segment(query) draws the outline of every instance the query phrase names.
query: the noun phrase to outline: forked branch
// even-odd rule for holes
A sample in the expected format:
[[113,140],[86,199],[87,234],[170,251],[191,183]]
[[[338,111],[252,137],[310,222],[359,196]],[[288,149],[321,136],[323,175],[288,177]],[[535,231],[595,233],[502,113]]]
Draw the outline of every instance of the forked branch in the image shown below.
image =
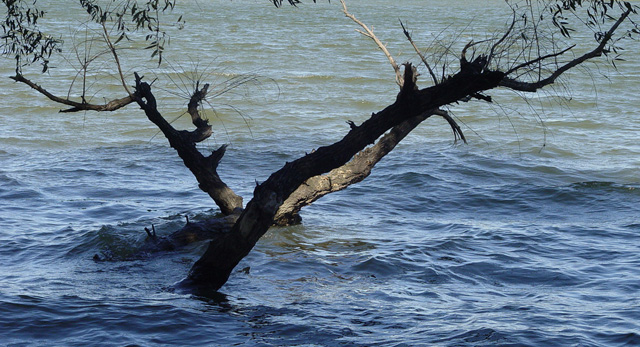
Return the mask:
[[163,133],[172,147],[176,150],[186,166],[191,171],[198,181],[200,189],[209,194],[218,206],[223,214],[230,215],[237,209],[242,207],[242,198],[236,194],[222,181],[217,172],[217,167],[225,152],[226,146],[222,146],[205,157],[197,148],[195,144],[211,136],[212,131],[208,121],[202,118],[197,109],[206,96],[208,89],[208,84],[201,89],[196,88],[188,105],[188,110],[196,127],[195,131],[176,130],[158,111],[155,97],[151,91],[151,86],[147,83],[136,73],[136,81],[135,100],[144,111],[147,116]]
[[200,142],[208,138],[212,135],[212,128],[208,121],[202,118],[199,111],[199,108],[206,96],[209,88],[209,84],[205,84],[203,88],[199,90],[199,85],[197,85],[195,90],[192,95],[188,104],[188,112],[191,116],[192,122],[196,127],[196,129],[193,133],[193,142]]

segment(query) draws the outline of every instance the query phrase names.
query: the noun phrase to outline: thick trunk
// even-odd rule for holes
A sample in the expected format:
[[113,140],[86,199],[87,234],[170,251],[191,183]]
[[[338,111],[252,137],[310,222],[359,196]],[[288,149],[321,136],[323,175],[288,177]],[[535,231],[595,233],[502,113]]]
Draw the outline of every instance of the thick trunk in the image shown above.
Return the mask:
[[503,78],[503,73],[499,72],[484,71],[470,62],[460,72],[438,85],[421,90],[416,89],[413,68],[409,65],[405,66],[405,83],[395,103],[376,114],[359,126],[355,126],[343,139],[329,146],[319,148],[314,152],[287,164],[255,188],[254,196],[230,232],[214,242],[210,243],[205,253],[194,265],[183,284],[214,290],[219,289],[227,280],[234,267],[244,258],[273,223],[274,216],[284,201],[309,178],[323,174],[343,165],[355,155],[390,129],[411,118],[421,116],[426,112],[457,101],[485,90],[495,88]]
[[360,182],[369,176],[374,166],[385,156],[394,149],[396,145],[423,121],[431,116],[434,112],[428,111],[422,115],[414,117],[403,122],[381,138],[375,145],[365,149],[358,153],[348,163],[332,170],[325,175],[311,177],[296,189],[282,204],[274,217],[274,224],[281,226],[296,224],[300,223],[301,219],[299,213],[302,208],[311,204],[327,194],[345,189],[352,184]]

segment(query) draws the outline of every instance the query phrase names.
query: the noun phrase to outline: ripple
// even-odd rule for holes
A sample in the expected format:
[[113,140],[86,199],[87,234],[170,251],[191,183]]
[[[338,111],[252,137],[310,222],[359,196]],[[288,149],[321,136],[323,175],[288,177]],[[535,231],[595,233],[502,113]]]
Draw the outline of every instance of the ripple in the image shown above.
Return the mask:
[[[495,92],[495,100],[506,107],[496,110],[476,101],[452,105],[449,110],[463,126],[470,145],[454,144],[446,122],[439,118],[428,119],[379,163],[366,181],[324,198],[303,210],[303,225],[269,230],[215,297],[184,295],[172,289],[205,249],[206,243],[147,257],[131,257],[151,224],[163,235],[183,226],[184,216],[204,218],[215,214],[214,204],[144,114],[134,107],[108,114],[62,114],[46,100],[6,79],[0,80],[0,95],[5,103],[0,112],[0,331],[3,345],[122,346],[212,345],[293,346],[602,346],[639,344],[640,250],[637,119],[638,63],[630,60],[620,65],[620,76],[603,69],[610,83],[600,89],[595,106],[591,75],[575,74],[573,101],[559,107],[545,104],[554,96],[543,93],[524,103],[508,93]],[[334,1],[279,8],[256,2],[187,1],[180,4],[190,16],[166,55],[172,67],[162,67],[154,86],[164,114],[180,130],[193,127],[183,114],[185,100],[170,93],[176,88],[160,74],[169,71],[173,82],[182,85],[180,70],[209,64],[188,61],[217,55],[220,68],[199,69],[200,77],[215,80],[251,70],[277,82],[212,98],[206,109],[216,134],[198,147],[207,151],[231,142],[218,172],[229,185],[247,199],[255,186],[288,161],[341,138],[349,129],[346,119],[358,123],[392,103],[398,91],[387,63],[354,29]],[[352,12],[372,25],[398,59],[415,60],[398,33],[397,15],[411,15],[410,28],[424,44],[468,25],[481,35],[488,24],[504,23],[502,1],[409,1],[401,3],[372,0],[355,4]],[[83,11],[61,6],[50,8],[51,29],[63,35]],[[72,69],[61,63],[40,81],[49,88],[61,87]],[[149,71],[147,54],[123,62],[128,71]],[[182,48],[198,43],[200,58],[186,57]],[[223,104],[233,104],[243,115],[224,109]],[[638,54],[638,45],[629,46],[630,57]],[[94,253],[112,261],[92,261]]]

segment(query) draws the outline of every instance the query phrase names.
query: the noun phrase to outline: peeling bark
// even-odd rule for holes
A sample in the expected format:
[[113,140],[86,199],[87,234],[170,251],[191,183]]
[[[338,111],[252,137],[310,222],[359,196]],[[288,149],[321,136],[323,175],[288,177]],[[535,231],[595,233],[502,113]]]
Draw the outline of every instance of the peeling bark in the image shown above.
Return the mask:
[[375,145],[365,149],[354,156],[352,160],[342,166],[332,170],[328,174],[324,175],[311,177],[296,189],[283,203],[274,217],[274,224],[282,226],[296,224],[302,220],[299,214],[301,208],[311,204],[327,194],[345,189],[352,184],[360,182],[369,176],[374,166],[385,156],[407,135],[423,121],[431,116],[434,112],[429,112],[407,120],[395,127],[387,134],[382,137]]

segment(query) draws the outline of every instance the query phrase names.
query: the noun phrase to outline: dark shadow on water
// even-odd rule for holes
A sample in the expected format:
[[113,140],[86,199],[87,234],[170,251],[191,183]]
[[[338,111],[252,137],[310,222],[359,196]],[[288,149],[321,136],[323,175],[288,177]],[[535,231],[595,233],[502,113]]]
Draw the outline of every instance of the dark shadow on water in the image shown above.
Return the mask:
[[193,285],[189,279],[185,278],[172,286],[169,291],[174,293],[188,295],[195,299],[206,303],[212,305],[224,308],[223,312],[232,309],[230,301],[227,295],[211,288],[207,286],[199,286]]

